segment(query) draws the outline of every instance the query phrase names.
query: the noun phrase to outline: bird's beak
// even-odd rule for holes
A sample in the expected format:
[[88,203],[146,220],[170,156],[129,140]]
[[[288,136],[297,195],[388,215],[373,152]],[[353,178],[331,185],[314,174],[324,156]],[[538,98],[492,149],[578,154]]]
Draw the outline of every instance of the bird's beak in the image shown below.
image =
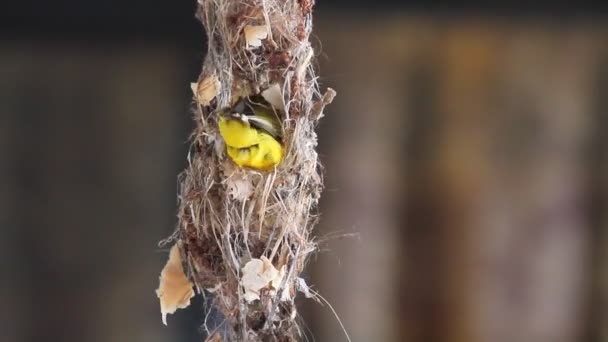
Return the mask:
[[247,115],[243,115],[239,113],[232,113],[231,116],[234,119],[239,120],[245,123],[249,123],[249,121]]

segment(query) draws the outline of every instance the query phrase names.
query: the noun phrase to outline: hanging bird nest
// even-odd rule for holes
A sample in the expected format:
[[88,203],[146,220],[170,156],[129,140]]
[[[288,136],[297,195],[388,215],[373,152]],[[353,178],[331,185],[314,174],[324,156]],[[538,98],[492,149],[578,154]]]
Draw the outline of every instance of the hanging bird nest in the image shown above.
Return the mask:
[[[312,64],[314,52],[309,40],[312,27],[312,0],[199,0],[197,15],[205,27],[208,39],[208,50],[198,82],[192,84],[194,94],[196,127],[193,133],[187,168],[180,176],[179,220],[176,232],[163,243],[171,242],[179,252],[187,280],[201,293],[212,292],[214,307],[223,317],[214,324],[206,324],[207,341],[297,341],[302,334],[296,322],[297,313],[294,301],[298,293],[313,297],[301,275],[308,257],[317,248],[310,234],[318,219],[317,207],[323,183],[316,147],[317,139],[315,128],[325,106],[331,102],[336,93],[330,89],[321,96]],[[250,168],[240,168],[227,156],[224,141],[218,129],[218,110],[230,107],[241,97],[261,95],[276,109],[282,125],[284,154],[282,161],[272,170],[262,171]],[[162,309],[164,297],[167,301],[171,280],[162,278],[159,293],[163,315],[188,304],[191,296],[187,285],[178,289],[178,302]]]

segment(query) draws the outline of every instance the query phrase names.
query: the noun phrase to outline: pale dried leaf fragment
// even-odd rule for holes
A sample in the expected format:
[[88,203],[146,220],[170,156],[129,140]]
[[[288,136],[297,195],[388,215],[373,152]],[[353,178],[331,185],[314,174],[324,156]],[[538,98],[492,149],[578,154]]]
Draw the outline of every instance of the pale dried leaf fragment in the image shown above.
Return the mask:
[[268,29],[267,25],[247,25],[244,29],[244,34],[246,43],[248,47],[260,47],[262,44],[262,40],[268,38]]
[[310,288],[306,283],[304,279],[300,277],[297,277],[296,280],[296,288],[299,292],[303,293],[306,298],[313,298],[314,296],[311,292]]
[[280,111],[285,112],[285,104],[280,85],[275,83],[265,90],[261,92],[262,97],[272,105],[275,109]]
[[325,107],[333,102],[334,99],[337,94],[335,90],[331,88],[327,88],[326,92],[325,92],[320,100],[315,103],[312,109],[311,114],[314,119],[317,120],[321,119],[324,115],[323,112]]
[[250,197],[254,190],[253,185],[250,178],[244,174],[235,172],[231,176],[226,179],[226,183],[229,195],[234,199],[241,201],[241,202],[246,200]]
[[193,285],[187,278],[184,273],[180,252],[176,243],[170,250],[169,259],[162,271],[160,277],[160,283],[159,287],[156,291],[158,297],[160,301],[162,320],[165,325],[167,325],[166,318],[167,314],[173,314],[177,309],[189,307],[190,303],[190,299],[194,296]]
[[250,303],[256,300],[260,299],[260,290],[271,286],[275,289],[277,289],[286,273],[283,267],[280,273],[264,255],[259,259],[255,258],[249,261],[242,269],[242,273],[241,284],[245,291],[244,299]]
[[206,76],[201,82],[195,83],[191,83],[191,88],[193,92],[194,96],[198,103],[204,106],[209,105],[212,100],[218,95],[221,89],[221,84],[217,76],[214,74]]

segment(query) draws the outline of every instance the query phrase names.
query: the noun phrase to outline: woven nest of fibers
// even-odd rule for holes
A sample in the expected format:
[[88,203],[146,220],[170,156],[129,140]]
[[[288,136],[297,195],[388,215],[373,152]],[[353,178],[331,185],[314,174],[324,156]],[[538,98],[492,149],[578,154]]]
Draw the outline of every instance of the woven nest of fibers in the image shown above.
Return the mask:
[[[199,0],[197,15],[203,24],[208,36],[208,50],[198,82],[193,84],[196,126],[188,159],[190,166],[182,173],[178,228],[170,239],[178,246],[187,276],[199,293],[213,293],[214,309],[224,317],[214,324],[205,323],[209,341],[296,341],[303,336],[296,322],[297,312],[293,301],[298,293],[314,298],[300,275],[308,257],[316,248],[310,234],[317,220],[316,209],[322,187],[322,179],[316,151],[317,139],[314,129],[325,105],[331,102],[335,93],[330,88],[324,95],[320,94],[311,62],[314,53],[308,38],[312,28],[312,0]],[[227,156],[223,139],[219,132],[217,111],[231,106],[239,97],[262,94],[277,110],[283,129],[284,157],[278,166],[267,171],[239,167]]]

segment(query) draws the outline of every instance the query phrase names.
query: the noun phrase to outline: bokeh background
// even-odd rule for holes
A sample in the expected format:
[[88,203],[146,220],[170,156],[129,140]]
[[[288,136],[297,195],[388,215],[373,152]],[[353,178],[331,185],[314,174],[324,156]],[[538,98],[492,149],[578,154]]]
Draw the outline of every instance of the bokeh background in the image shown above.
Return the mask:
[[[322,251],[312,259],[305,278],[334,306],[354,342],[608,342],[608,5],[590,2],[389,1],[317,1],[315,35],[322,86],[333,86],[339,94],[321,122],[319,147],[325,170],[326,190],[321,204],[322,220],[316,232]],[[194,17],[195,1],[94,1],[61,0],[45,2],[7,1],[0,15],[0,288],[0,341],[181,341],[202,341],[198,329],[204,319],[205,301],[196,297],[192,306],[169,317],[169,327],[163,327],[155,292],[167,252],[156,244],[174,230],[178,173],[186,166],[187,140],[192,127],[190,82],[196,80],[206,46],[203,30]],[[324,342],[345,341],[340,326],[328,307],[302,300],[300,304],[309,340]]]

